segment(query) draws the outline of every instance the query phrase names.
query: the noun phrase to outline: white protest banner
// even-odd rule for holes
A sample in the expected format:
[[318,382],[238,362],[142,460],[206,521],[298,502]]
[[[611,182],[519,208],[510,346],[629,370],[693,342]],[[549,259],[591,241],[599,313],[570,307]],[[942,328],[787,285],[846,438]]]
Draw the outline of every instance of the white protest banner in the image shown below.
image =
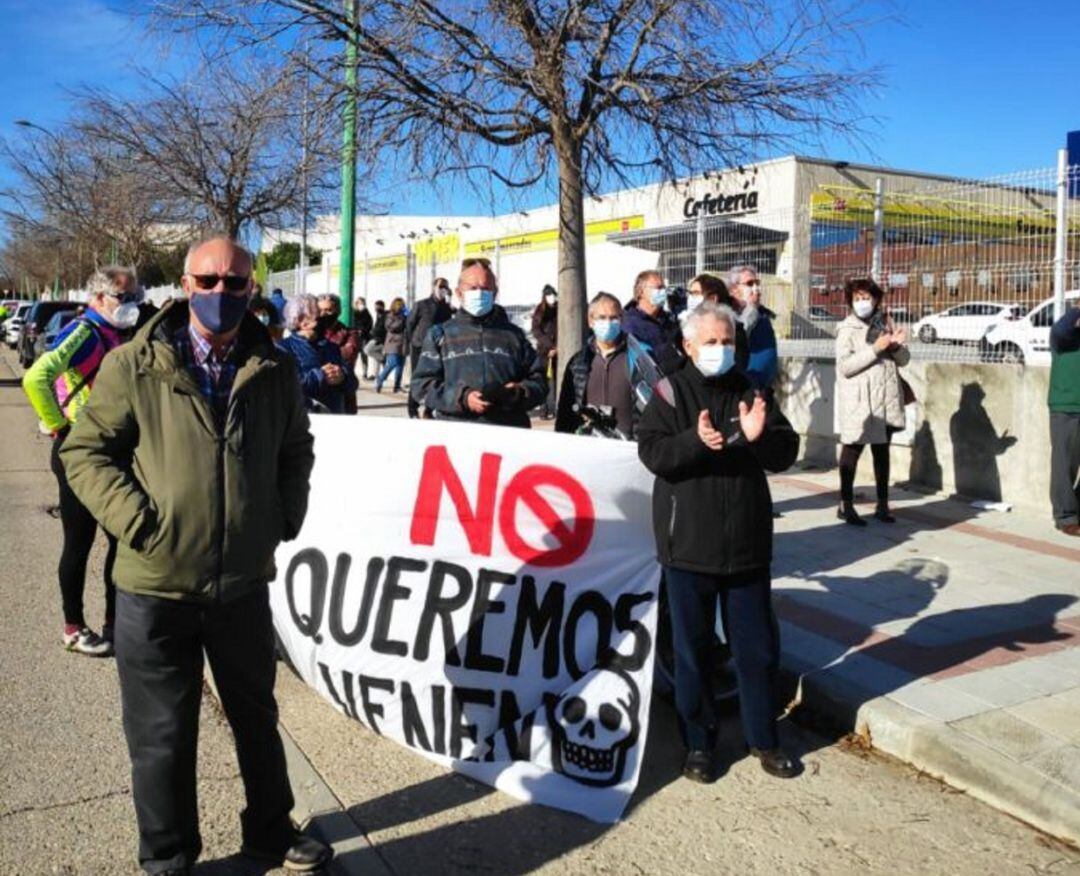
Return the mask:
[[526,800],[574,811],[601,822],[617,821],[637,783],[647,734],[659,576],[650,521],[651,477],[640,464],[632,443],[441,421],[314,416],[315,458],[309,513],[299,538],[280,547],[271,595],[276,630],[301,677],[349,717],[439,763]]

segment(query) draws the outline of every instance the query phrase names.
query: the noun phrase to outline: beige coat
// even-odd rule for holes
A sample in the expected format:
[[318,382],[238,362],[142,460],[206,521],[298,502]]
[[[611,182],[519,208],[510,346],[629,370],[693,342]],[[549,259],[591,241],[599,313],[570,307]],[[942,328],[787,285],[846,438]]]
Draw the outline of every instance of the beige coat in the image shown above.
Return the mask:
[[869,325],[851,313],[839,326],[836,339],[837,400],[837,427],[843,444],[879,444],[889,442],[889,429],[903,429],[906,422],[898,366],[906,365],[911,357],[906,346],[880,355],[866,339]]

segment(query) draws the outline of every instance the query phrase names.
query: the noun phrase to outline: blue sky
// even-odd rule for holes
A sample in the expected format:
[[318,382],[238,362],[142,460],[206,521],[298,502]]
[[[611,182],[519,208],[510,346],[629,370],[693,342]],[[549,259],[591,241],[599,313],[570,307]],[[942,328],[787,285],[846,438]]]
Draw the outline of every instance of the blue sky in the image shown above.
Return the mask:
[[[1067,130],[1080,128],[1080,54],[1075,49],[1080,26],[1080,2],[1048,0],[1028,6],[1001,0],[913,0],[896,10],[902,21],[885,21],[864,31],[867,58],[885,67],[885,83],[878,95],[867,100],[864,108],[881,120],[871,129],[868,149],[837,140],[803,152],[912,170],[977,177],[1052,165]],[[149,4],[133,0],[0,0],[4,50],[0,70],[0,136],[18,133],[13,120],[25,117],[48,127],[57,124],[68,110],[64,90],[81,84],[102,85],[124,91],[137,87],[131,65],[182,70],[186,60],[175,53],[169,58],[141,33],[141,23],[130,15]],[[481,212],[465,195],[436,195],[417,187],[395,197],[394,212]],[[534,202],[547,203],[551,197],[538,192]]]

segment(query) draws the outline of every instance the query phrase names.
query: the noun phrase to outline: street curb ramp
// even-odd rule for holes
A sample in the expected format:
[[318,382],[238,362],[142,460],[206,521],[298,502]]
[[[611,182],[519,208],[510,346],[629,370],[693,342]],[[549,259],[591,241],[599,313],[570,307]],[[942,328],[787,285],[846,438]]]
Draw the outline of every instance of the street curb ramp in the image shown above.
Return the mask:
[[949,725],[882,696],[869,698],[866,690],[836,677],[823,681],[816,667],[806,667],[801,671],[790,666],[784,670],[794,676],[795,696],[791,708],[801,707],[812,713],[825,715],[864,738],[874,749],[902,760],[930,776],[1070,844],[1080,845],[1080,788],[1070,788],[1053,781]]

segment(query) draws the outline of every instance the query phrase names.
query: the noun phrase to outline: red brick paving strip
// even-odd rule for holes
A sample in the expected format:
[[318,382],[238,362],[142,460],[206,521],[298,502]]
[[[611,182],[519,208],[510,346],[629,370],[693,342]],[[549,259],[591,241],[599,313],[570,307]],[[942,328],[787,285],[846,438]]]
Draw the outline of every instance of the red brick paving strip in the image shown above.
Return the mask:
[[[1044,540],[1031,538],[969,522],[953,521],[946,517],[927,513],[918,509],[905,509],[894,509],[894,514],[900,518],[931,525],[936,529],[948,529],[1001,544],[1005,544],[1043,555],[1047,555],[1073,562],[1080,563],[1080,549],[1068,547]],[[786,476],[770,478],[773,482],[809,493],[822,494],[837,492],[834,488],[825,486],[815,482]]]

